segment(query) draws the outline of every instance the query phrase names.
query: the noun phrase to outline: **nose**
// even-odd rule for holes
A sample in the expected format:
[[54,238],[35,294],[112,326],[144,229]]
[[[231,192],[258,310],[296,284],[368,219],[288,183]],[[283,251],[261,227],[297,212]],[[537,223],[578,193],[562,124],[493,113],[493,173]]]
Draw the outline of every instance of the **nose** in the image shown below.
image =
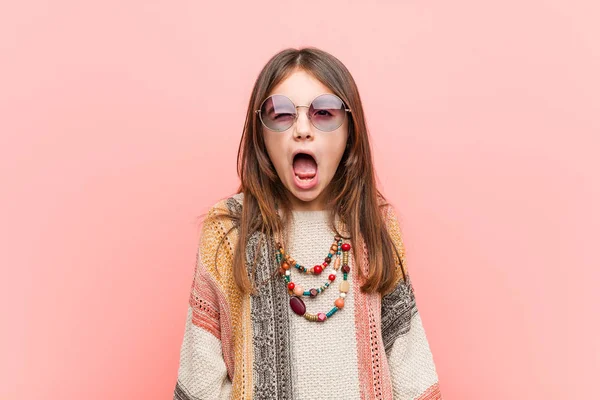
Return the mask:
[[308,117],[308,109],[302,106],[298,106],[297,111],[297,118],[295,126],[295,134],[296,138],[301,139],[305,138],[307,139],[312,137],[312,132],[311,123]]

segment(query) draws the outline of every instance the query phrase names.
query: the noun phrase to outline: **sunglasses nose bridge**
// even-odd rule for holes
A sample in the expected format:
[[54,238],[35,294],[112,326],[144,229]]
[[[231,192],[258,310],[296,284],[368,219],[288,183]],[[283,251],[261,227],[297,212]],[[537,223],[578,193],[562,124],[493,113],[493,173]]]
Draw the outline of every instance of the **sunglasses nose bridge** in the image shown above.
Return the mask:
[[306,108],[306,116],[309,121],[311,120],[309,111],[310,107],[310,105],[297,105],[295,106],[296,110],[295,120],[297,123],[300,114],[299,109],[300,107]]
[[[296,130],[299,132],[303,132],[308,130],[310,125],[312,124],[312,119],[311,121],[309,110],[310,106],[300,105],[296,106],[295,105],[296,110],[295,121],[294,121],[296,125]],[[308,120],[303,123],[307,125],[305,125],[299,120],[300,112],[299,108],[301,107],[306,108],[306,119]]]

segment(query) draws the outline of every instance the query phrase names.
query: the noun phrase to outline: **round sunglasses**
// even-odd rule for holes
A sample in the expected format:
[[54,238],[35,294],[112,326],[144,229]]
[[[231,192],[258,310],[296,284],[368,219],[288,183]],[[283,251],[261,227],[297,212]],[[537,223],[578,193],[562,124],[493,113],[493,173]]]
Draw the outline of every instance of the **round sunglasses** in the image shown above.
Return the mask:
[[322,131],[332,131],[340,127],[343,123],[346,117],[346,113],[351,111],[338,96],[331,94],[323,94],[318,96],[311,102],[309,106],[296,105],[285,95],[276,94],[268,97],[262,102],[260,109],[254,111],[259,115],[261,122],[267,129],[278,132],[283,132],[290,128],[298,118],[297,108],[304,107],[308,108],[308,118],[314,127]]

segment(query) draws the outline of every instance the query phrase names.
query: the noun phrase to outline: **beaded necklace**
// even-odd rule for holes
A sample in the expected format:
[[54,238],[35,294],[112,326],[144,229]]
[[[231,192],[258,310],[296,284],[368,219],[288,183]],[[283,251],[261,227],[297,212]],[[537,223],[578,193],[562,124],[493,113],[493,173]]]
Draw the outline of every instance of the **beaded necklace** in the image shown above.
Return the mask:
[[[324,261],[321,265],[317,265],[309,269],[300,265],[288,254],[286,254],[281,241],[277,242],[277,246],[278,250],[275,255],[277,263],[280,267],[279,272],[282,277],[290,295],[290,306],[293,312],[312,322],[324,322],[338,311],[344,307],[344,300],[349,290],[349,282],[347,279],[350,268],[348,264],[348,253],[351,248],[350,243],[343,243],[341,237],[336,235],[333,243]],[[327,313],[320,312],[316,314],[306,313],[306,307],[301,296],[307,296],[313,298],[317,296],[329,287],[336,278],[337,273],[343,260],[341,267],[343,275],[343,280],[339,285],[340,297],[334,301],[334,307]],[[291,266],[306,274],[320,275],[327,267],[331,262],[334,255],[335,257],[333,268],[328,277],[328,281],[318,288],[312,288],[306,291],[301,285],[297,285],[291,281]]]

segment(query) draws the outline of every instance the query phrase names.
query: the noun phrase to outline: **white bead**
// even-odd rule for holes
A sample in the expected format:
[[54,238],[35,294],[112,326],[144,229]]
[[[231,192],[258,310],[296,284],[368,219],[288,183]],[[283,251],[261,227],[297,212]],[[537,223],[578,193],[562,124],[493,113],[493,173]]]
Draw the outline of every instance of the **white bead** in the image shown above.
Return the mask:
[[292,275],[291,274],[290,270],[286,270],[285,273],[285,275],[290,276],[288,275]]
[[344,292],[340,293],[340,297],[343,298],[347,297],[346,296],[346,293],[342,293]]
[[330,273],[330,274],[335,275],[337,275],[337,271],[336,270],[332,270]]

